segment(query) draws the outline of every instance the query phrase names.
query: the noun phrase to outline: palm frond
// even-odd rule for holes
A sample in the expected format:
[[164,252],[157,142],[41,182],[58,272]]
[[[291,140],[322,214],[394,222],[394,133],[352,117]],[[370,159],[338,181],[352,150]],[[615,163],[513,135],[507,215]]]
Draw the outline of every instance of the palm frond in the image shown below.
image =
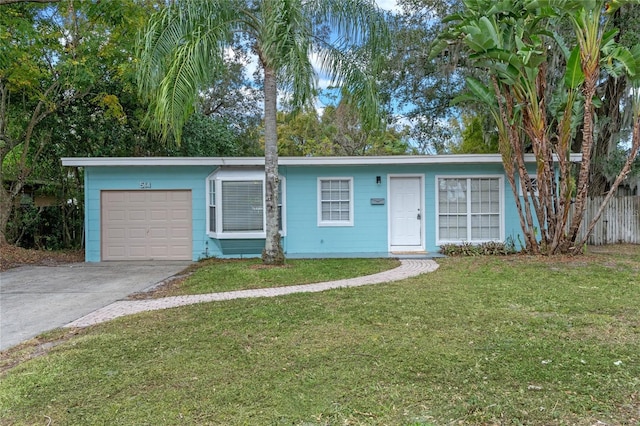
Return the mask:
[[335,85],[340,86],[349,93],[352,101],[361,115],[365,126],[372,129],[379,128],[382,123],[380,115],[381,105],[379,100],[377,74],[371,70],[372,65],[363,55],[363,51],[343,51],[330,45],[326,45],[317,51],[321,69]]
[[232,27],[236,11],[231,9],[231,2],[223,1],[183,0],[152,15],[144,32],[141,36],[137,79],[139,84],[140,94],[148,100],[152,107],[148,118],[152,128],[159,131],[165,137],[172,132],[179,143],[183,125],[194,108],[198,94],[222,67],[224,48],[230,43]]
[[321,71],[327,75],[333,84],[342,86],[350,93],[350,98],[361,113],[364,125],[371,128],[377,128],[382,125],[378,78],[390,47],[390,39],[389,30],[385,16],[376,5],[374,1],[363,0],[326,1],[317,0],[305,3],[311,16],[318,22],[324,22],[331,26],[333,39],[315,39],[314,50],[319,58]]
[[[223,64],[224,49],[231,44],[234,32],[239,32],[249,37],[262,65],[276,70],[279,88],[290,92],[292,104],[297,108],[309,103],[316,93],[317,77],[310,56],[316,52],[320,56],[322,72],[327,74],[337,84],[344,83],[366,118],[367,123],[374,123],[372,117],[380,111],[377,98],[378,86],[376,79],[380,73],[383,59],[390,46],[389,30],[384,15],[372,0],[264,0],[260,1],[238,0],[178,0],[170,6],[153,15],[140,38],[138,77],[140,94],[151,102],[150,121],[165,135],[172,131],[179,142],[183,123],[193,109],[198,94],[210,81]],[[332,30],[319,38],[317,29],[325,24]]]

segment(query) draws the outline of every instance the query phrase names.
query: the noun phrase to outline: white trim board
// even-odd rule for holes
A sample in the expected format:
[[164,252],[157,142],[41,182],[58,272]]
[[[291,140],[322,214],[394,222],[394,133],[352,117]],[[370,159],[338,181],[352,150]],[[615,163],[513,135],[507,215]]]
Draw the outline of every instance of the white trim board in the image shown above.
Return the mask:
[[[458,155],[433,155],[389,156],[337,157],[279,157],[278,164],[282,166],[339,165],[348,165],[352,166],[365,165],[416,165],[439,164],[502,164],[502,158],[500,154],[462,154]],[[88,158],[72,157],[66,157],[61,159],[63,166],[87,167],[140,166],[233,166],[237,167],[258,166],[264,166],[264,157],[92,157]],[[533,154],[525,154],[525,162],[534,164],[536,160]],[[581,154],[570,154],[570,162],[581,162]]]

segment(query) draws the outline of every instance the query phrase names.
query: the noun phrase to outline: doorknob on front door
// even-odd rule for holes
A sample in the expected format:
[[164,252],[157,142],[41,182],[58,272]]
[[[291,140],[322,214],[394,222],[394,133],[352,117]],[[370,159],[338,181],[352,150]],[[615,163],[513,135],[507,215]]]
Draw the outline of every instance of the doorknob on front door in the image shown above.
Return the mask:
[[418,208],[417,220],[421,220],[420,208],[419,210]]

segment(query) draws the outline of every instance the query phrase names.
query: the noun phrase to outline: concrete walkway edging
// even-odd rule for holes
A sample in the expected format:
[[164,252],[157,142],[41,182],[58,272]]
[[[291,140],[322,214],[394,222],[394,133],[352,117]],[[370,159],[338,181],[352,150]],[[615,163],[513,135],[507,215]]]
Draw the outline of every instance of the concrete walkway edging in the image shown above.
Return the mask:
[[144,312],[183,306],[199,303],[222,301],[245,298],[274,297],[296,293],[313,292],[319,292],[331,289],[354,287],[396,281],[435,271],[439,266],[433,259],[400,259],[401,265],[393,269],[375,274],[353,278],[327,282],[281,287],[257,289],[193,295],[176,296],[143,300],[129,300],[117,301],[63,326],[67,328],[84,327],[108,321],[123,316]]

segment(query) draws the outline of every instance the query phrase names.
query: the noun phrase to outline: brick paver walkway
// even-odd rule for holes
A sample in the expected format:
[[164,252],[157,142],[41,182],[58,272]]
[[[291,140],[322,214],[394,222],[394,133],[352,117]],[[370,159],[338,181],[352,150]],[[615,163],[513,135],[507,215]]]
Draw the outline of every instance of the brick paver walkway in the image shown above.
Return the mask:
[[84,327],[111,320],[118,317],[143,312],[176,307],[198,303],[229,300],[242,298],[275,297],[294,293],[311,292],[319,292],[331,289],[362,286],[399,280],[415,276],[424,273],[435,271],[439,266],[435,261],[428,259],[402,259],[399,267],[379,273],[371,275],[335,281],[292,286],[247,290],[205,294],[177,296],[154,299],[117,301],[66,325],[65,327]]

